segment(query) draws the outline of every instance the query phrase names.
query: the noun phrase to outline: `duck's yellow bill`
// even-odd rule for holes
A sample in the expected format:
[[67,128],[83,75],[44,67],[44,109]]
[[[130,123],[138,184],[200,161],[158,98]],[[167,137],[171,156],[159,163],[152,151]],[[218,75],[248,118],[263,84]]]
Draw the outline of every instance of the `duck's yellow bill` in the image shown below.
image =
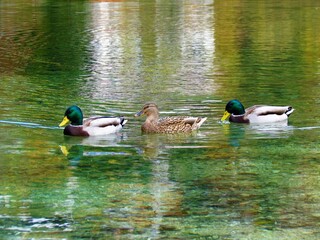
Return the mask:
[[225,111],[223,117],[222,116],[221,121],[223,121],[227,120],[230,116],[231,114],[227,111]]
[[62,121],[59,125],[59,127],[60,127],[64,126],[70,122],[70,120],[66,117],[68,116],[65,116]]
[[69,152],[66,147],[66,146],[61,145],[60,148],[61,152],[66,156],[70,153]]

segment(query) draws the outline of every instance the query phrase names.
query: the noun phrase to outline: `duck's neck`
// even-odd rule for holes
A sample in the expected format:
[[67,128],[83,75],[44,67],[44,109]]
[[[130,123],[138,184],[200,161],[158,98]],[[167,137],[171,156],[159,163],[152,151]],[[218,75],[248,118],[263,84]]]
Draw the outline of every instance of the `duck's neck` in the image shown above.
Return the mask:
[[159,114],[158,113],[155,113],[148,115],[146,119],[146,122],[150,123],[154,123],[158,122],[159,118]]
[[80,118],[76,120],[71,122],[71,125],[80,126],[78,125],[83,125],[83,119],[81,118],[80,120]]

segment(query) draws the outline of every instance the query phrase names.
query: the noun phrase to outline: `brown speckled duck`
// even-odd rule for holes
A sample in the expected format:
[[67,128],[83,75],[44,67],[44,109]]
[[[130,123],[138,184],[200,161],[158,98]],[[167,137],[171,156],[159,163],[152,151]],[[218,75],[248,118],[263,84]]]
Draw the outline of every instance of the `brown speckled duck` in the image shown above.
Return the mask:
[[244,107],[239,100],[233,99],[228,102],[226,106],[224,114],[220,121],[224,121],[229,118],[229,122],[244,123],[269,123],[282,122],[287,121],[289,116],[295,110],[290,106],[277,106],[259,105],[255,105],[246,109]]
[[159,118],[159,111],[157,105],[154,103],[146,103],[143,107],[141,111],[138,112],[134,115],[137,117],[142,115],[146,115],[146,120],[141,128],[142,132],[147,133],[166,133],[170,134],[177,133],[187,133],[199,129],[201,125],[205,122],[207,118],[196,117],[173,116],[169,117]]

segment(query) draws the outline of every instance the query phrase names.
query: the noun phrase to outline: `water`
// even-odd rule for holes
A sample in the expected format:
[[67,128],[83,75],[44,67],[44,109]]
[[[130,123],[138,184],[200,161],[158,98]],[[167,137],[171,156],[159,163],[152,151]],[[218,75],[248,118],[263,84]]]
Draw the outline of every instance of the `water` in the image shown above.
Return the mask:
[[[320,198],[318,144],[320,130],[318,101],[319,85],[319,1],[228,1],[67,1],[0,1],[0,180],[0,239],[7,239],[200,239],[319,239]],[[64,137],[59,124],[67,107],[73,104],[78,104],[86,115],[125,115],[129,121],[121,133],[104,137],[82,138]],[[142,135],[140,129],[143,119],[132,117],[148,101],[155,101],[160,107],[161,115],[184,115],[201,116],[209,118],[197,133],[183,135]],[[257,104],[292,105],[295,109],[287,125],[244,125],[219,123],[227,100],[239,98],[246,107]]]

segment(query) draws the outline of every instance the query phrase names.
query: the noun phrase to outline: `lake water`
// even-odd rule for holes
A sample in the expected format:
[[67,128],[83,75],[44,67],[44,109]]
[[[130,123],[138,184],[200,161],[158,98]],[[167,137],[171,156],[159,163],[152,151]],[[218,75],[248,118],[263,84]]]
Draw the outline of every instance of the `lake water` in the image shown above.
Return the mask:
[[[319,156],[320,114],[320,2],[315,0],[299,1],[255,1],[245,0],[225,1],[201,0],[171,1],[167,0],[117,1],[57,1],[5,0],[0,3],[0,239],[320,239],[320,160]],[[66,108],[74,104],[79,105],[86,116],[97,115],[123,115],[129,120],[121,133],[98,138],[63,137],[63,128],[58,127]],[[256,104],[291,105],[296,110],[290,117],[288,125],[244,125],[219,123],[227,101],[234,98],[240,99],[246,107]],[[141,135],[140,127],[145,119],[132,117],[148,101],[157,102],[162,116],[179,115],[203,116],[209,118],[197,133],[185,135]]]

